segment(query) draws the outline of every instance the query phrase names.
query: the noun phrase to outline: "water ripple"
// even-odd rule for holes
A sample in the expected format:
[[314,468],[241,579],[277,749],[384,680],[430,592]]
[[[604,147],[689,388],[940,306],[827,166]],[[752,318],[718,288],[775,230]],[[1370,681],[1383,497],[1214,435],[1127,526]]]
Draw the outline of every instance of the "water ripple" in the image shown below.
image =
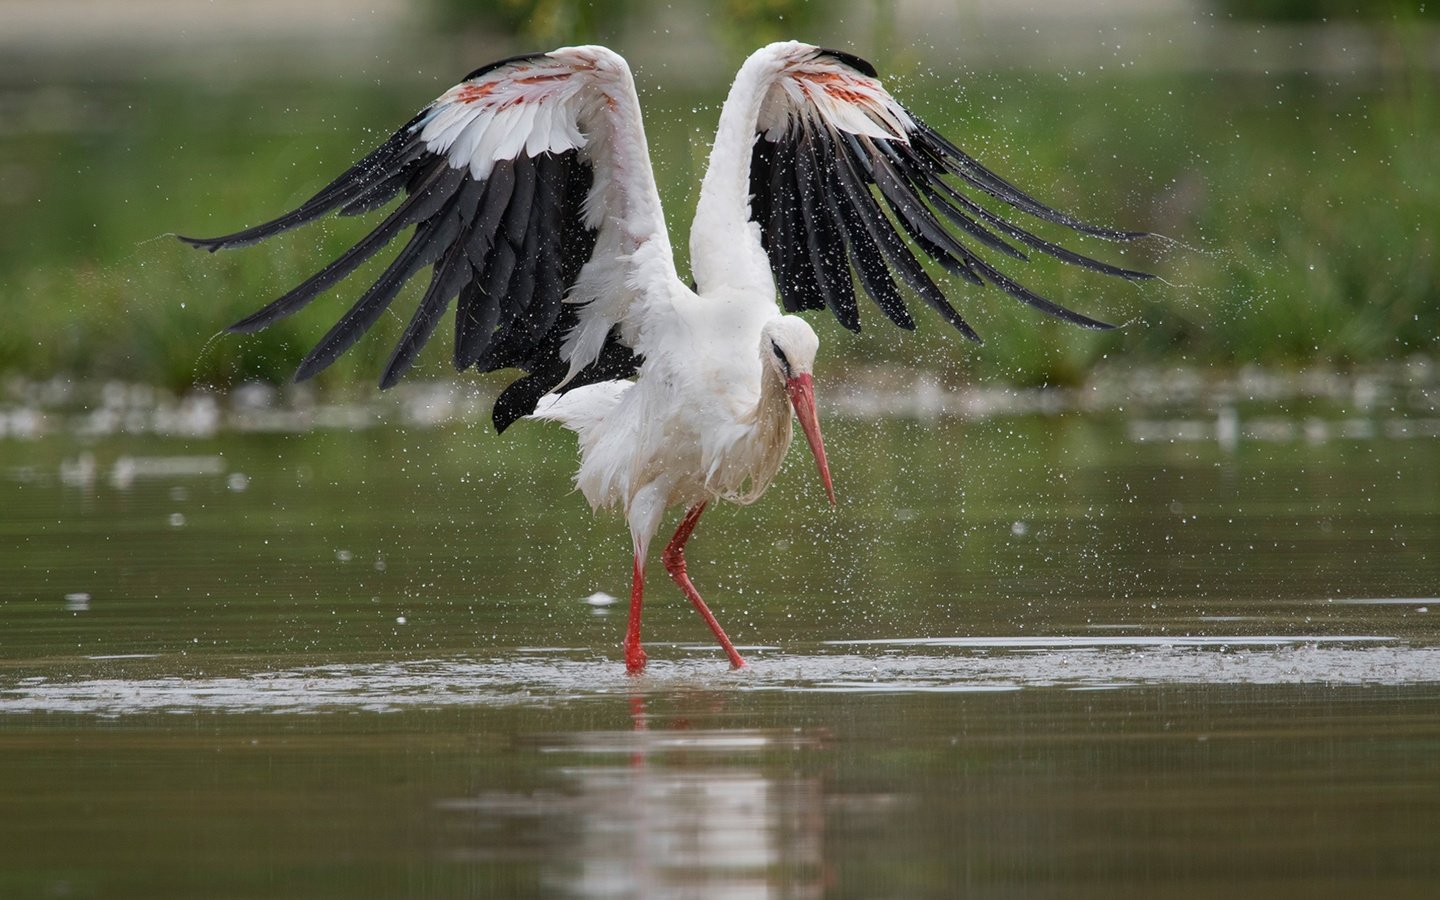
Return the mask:
[[690,689],[724,692],[974,692],[1031,689],[1119,689],[1164,685],[1402,685],[1440,683],[1440,647],[1415,647],[1377,636],[1301,637],[1159,638],[918,638],[819,646],[809,653],[750,649],[750,667],[731,673],[707,648],[655,645],[648,674],[630,679],[616,661],[577,650],[521,651],[494,659],[452,658],[306,666],[236,675],[80,678],[33,676],[0,682],[0,714],[51,712],[115,716],[157,712],[310,713],[331,711],[376,712],[455,706],[543,706],[617,695],[647,695]]

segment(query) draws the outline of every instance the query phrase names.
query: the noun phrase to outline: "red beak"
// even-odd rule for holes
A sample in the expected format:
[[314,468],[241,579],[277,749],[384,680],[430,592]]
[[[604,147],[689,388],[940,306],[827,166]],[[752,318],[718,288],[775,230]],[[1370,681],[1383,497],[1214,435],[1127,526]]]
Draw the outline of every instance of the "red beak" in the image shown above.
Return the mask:
[[815,405],[813,377],[809,374],[802,374],[789,379],[785,385],[793,407],[814,457],[831,505],[835,505],[836,501]]

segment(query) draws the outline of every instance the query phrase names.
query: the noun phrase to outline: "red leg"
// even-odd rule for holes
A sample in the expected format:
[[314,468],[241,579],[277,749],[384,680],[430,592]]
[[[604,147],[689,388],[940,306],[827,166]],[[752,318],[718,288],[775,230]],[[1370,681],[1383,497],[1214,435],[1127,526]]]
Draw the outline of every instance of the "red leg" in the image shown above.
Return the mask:
[[643,599],[644,577],[643,566],[638,554],[634,561],[630,612],[626,635],[623,644],[627,674],[637,675],[643,672],[647,658],[640,641],[640,629]]
[[688,577],[684,555],[684,547],[706,506],[704,501],[689,509],[663,554],[663,560],[667,571],[709,626],[730,660],[732,668],[742,668],[745,663]]

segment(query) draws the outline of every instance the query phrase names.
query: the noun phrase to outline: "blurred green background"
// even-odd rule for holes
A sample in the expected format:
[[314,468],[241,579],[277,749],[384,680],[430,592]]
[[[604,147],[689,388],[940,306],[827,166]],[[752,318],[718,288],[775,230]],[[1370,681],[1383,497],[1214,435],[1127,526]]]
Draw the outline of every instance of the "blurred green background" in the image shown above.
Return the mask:
[[[1058,301],[1128,327],[1098,335],[1050,321],[993,291],[942,281],[988,343],[972,348],[918,307],[919,331],[902,335],[869,309],[859,339],[812,314],[825,344],[820,368],[915,362],[947,383],[1081,384],[1097,366],[1356,366],[1435,352],[1440,323],[1440,190],[1436,4],[1213,0],[1095,3],[807,3],[796,0],[727,0],[717,3],[545,0],[325,3],[54,0],[45,4],[0,0],[0,376],[9,382],[118,379],[182,390],[260,380],[280,383],[384,263],[383,258],[302,313],[257,336],[218,333],[316,269],[365,232],[366,221],[337,220],[255,247],[212,255],[185,248],[167,235],[225,233],[292,208],[472,67],[515,52],[594,40],[620,49],[637,71],[657,173],[678,252],[682,251],[709,143],[730,76],[751,47],[789,36],[850,50],[873,61],[901,101],[990,166],[1038,196],[1087,219],[1165,235],[1135,248],[1072,240],[1083,251],[1157,272],[1165,280],[1135,287],[1040,260],[1001,268]],[[368,392],[408,314],[403,298],[395,314],[316,382],[328,394]],[[434,347],[423,356],[418,377],[450,377],[448,354]]]

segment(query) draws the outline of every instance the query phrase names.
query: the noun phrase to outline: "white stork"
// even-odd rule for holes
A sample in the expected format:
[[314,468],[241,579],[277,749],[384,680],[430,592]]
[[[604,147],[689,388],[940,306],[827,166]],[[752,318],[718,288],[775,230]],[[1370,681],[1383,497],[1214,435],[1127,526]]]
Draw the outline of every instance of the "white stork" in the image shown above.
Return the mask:
[[1150,276],[1079,255],[1026,231],[975,200],[980,194],[1034,217],[1105,239],[1130,240],[1143,234],[1090,225],[1040,203],[985,168],[903,108],[882,86],[871,64],[847,53],[786,41],[759,49],[743,63],[724,105],[690,236],[693,288],[678,275],[649,157],[634,81],[624,58],[601,46],[584,46],[514,57],[475,70],[301,207],[272,221],[224,237],[182,240],[211,251],[250,244],[336,211],[341,215],[368,214],[405,195],[373,231],[329,265],[230,330],[255,332],[303,308],[408,229],[408,243],[298,367],[300,381],[329,366],[374,324],[412,275],[429,266],[434,273],[379,382],[384,389],[400,379],[456,299],[454,361],[457,370],[517,368],[525,372],[498,396],[491,417],[498,432],[523,417],[557,421],[577,433],[582,457],[576,484],[593,507],[623,507],[633,539],[633,589],[623,651],[629,673],[645,667],[640,629],[646,553],[668,507],[687,509],[663,556],[665,567],[716,636],[734,668],[743,660],[686,575],[684,548],[707,504],[718,498],[745,504],[757,500],[775,476],[792,439],[791,410],[798,418],[832,505],[834,494],[815,407],[812,373],[819,340],[797,311],[827,308],[850,330],[860,330],[854,278],[892,323],[915,328],[897,280],[970,340],[979,340],[918,261],[904,238],[949,272],[1086,328],[1111,327],[1035,295],[979,257],[959,236],[1021,261],[1029,248],[1128,281]]

